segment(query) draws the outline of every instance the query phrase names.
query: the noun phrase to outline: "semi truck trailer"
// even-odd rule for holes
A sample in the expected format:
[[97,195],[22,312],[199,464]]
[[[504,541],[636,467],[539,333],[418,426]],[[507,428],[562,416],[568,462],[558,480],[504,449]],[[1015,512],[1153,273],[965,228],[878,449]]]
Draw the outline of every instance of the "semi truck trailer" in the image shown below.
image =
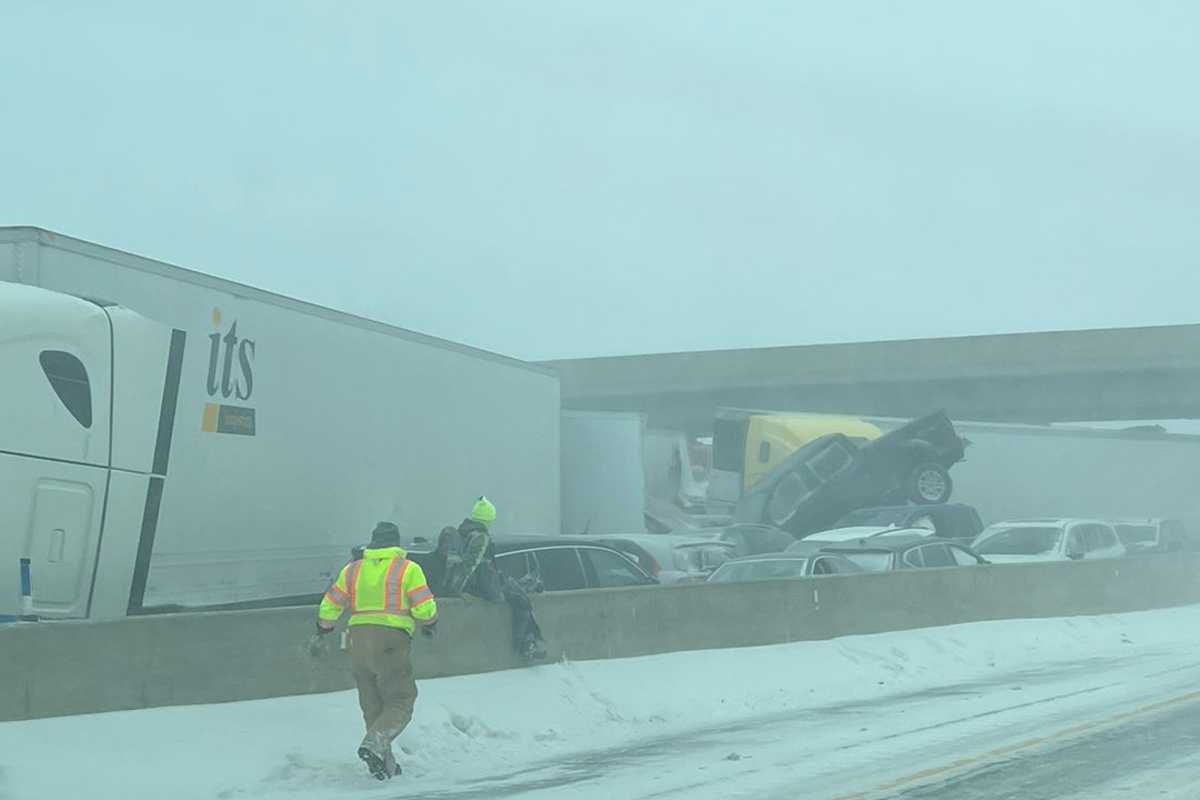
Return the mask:
[[104,619],[158,610],[282,602],[319,593],[378,520],[392,520],[411,535],[435,536],[441,526],[458,522],[477,496],[485,493],[500,508],[497,531],[560,531],[559,384],[553,372],[533,365],[36,228],[0,228],[0,615],[20,607],[19,560],[30,559],[34,612],[40,616]]

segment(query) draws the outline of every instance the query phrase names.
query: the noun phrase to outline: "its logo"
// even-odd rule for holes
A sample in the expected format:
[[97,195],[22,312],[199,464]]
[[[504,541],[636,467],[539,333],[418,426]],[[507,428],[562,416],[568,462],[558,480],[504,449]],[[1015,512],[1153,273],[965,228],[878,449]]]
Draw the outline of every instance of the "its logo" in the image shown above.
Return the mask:
[[[220,310],[213,308],[212,321],[217,331],[209,335],[211,344],[206,386],[208,396],[214,400],[227,400],[231,398],[244,402],[250,400],[254,389],[254,362],[256,346],[254,340],[238,336],[236,319],[231,323],[225,332],[221,332],[222,316]],[[211,402],[205,405],[202,423],[202,431],[255,436],[255,410],[250,407]]]

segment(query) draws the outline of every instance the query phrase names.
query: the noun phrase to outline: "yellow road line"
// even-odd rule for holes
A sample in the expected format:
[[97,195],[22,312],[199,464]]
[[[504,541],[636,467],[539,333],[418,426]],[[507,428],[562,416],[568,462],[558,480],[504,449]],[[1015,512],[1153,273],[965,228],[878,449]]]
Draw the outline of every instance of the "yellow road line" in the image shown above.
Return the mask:
[[831,800],[869,800],[870,797],[902,787],[922,782],[930,778],[945,775],[963,768],[1074,736],[1084,732],[1111,725],[1169,707],[1200,700],[1200,691],[1195,691],[1166,700],[1145,705],[1105,718],[1068,727],[1046,736],[1032,738],[973,756],[961,758],[937,767],[928,768],[899,778],[866,791],[836,797]]

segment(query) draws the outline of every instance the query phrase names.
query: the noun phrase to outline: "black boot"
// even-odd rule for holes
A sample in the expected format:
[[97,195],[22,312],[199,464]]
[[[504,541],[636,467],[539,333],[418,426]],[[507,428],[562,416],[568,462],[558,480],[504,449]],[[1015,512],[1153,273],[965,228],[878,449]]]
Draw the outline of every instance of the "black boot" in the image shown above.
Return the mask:
[[382,781],[386,780],[392,776],[384,759],[364,745],[357,750],[360,759],[366,764],[371,775],[378,780]]

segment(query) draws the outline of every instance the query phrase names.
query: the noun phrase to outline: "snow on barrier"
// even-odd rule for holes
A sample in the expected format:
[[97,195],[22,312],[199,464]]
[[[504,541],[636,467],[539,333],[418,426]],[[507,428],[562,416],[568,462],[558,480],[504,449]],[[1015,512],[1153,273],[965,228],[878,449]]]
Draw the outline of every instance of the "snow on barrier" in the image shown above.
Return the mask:
[[[970,567],[734,584],[675,586],[560,593],[534,597],[535,609],[552,657],[579,660],[636,656],[675,651],[770,644],[986,620],[1125,612],[1200,603],[1200,554],[1176,554],[1120,560]],[[314,626],[315,608],[160,615],[97,623],[66,621],[0,625],[0,721],[159,706],[230,701],[339,690],[352,686],[345,653],[314,660],[304,650]],[[414,649],[418,678],[477,673],[521,666],[511,652],[508,609],[479,601],[443,600],[436,640],[419,638]]]

